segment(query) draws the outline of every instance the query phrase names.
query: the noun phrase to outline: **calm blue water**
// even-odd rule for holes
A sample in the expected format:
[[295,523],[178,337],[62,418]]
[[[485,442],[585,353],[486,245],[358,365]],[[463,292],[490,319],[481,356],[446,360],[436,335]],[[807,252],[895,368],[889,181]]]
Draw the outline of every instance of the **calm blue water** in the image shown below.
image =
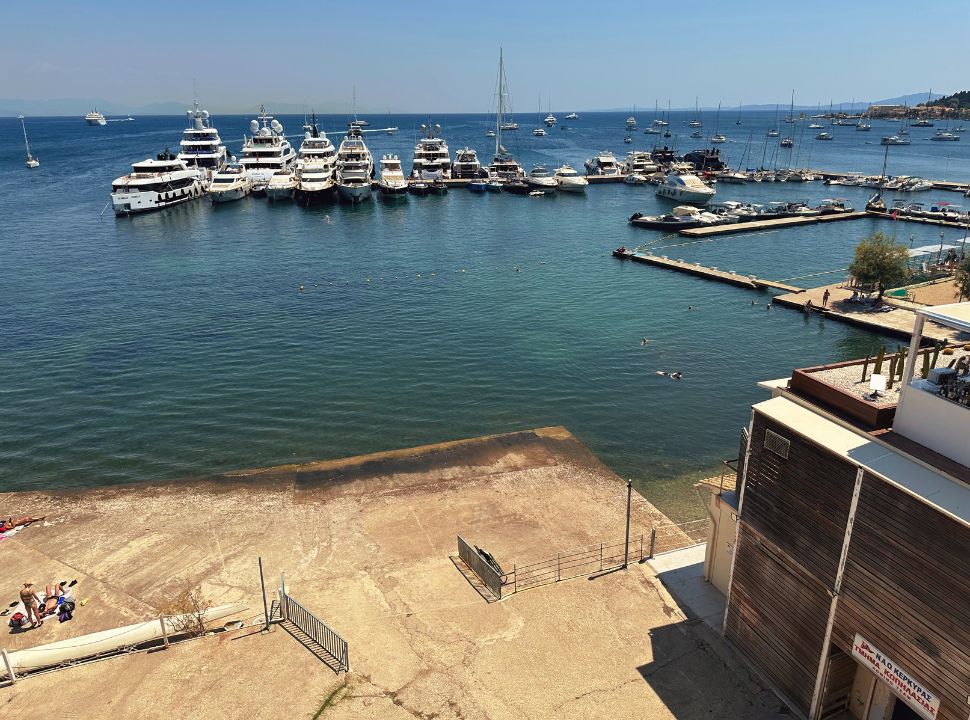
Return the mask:
[[[651,187],[595,186],[583,197],[478,196],[457,188],[445,196],[308,209],[253,198],[218,208],[202,202],[120,221],[104,209],[111,181],[136,161],[178,143],[183,119],[159,117],[89,128],[78,118],[28,119],[33,150],[43,164],[34,172],[24,169],[19,121],[0,121],[0,489],[90,485],[175,477],[353,454],[551,424],[564,424],[620,474],[636,478],[647,495],[671,509],[685,496],[685,476],[733,455],[751,403],[765,398],[754,384],[804,365],[864,355],[883,341],[867,333],[780,309],[765,311],[761,295],[610,258],[613,247],[653,242],[667,254],[782,280],[845,268],[856,240],[880,225],[868,220],[725,238],[686,245],[627,225],[629,214],[660,209]],[[622,114],[590,114],[542,139],[530,136],[532,117],[518,116],[523,129],[506,143],[525,163],[570,161],[577,168],[597,148],[624,152]],[[913,128],[913,146],[890,149],[890,172],[968,180],[967,143],[926,143]],[[870,134],[836,127],[837,141],[813,149],[812,166],[876,172],[882,167],[881,123]],[[835,190],[812,184],[721,187],[718,197],[761,201],[832,196]],[[487,158],[484,116],[439,117],[452,150],[469,143]],[[722,123],[726,154],[739,160],[749,131],[757,151],[773,114]],[[420,117],[396,116],[397,136],[368,135],[373,154],[395,152],[409,159]],[[223,137],[235,151],[250,118],[215,118]],[[917,245],[939,241],[936,228],[899,226]],[[839,194],[863,206],[867,191],[839,188]],[[658,368],[685,372],[680,384],[656,376]],[[298,133],[303,118],[283,117],[288,133]],[[637,133],[635,147],[649,148],[654,137]],[[325,118],[326,130],[342,129],[344,118]],[[797,280],[810,285],[834,280],[828,275]]]

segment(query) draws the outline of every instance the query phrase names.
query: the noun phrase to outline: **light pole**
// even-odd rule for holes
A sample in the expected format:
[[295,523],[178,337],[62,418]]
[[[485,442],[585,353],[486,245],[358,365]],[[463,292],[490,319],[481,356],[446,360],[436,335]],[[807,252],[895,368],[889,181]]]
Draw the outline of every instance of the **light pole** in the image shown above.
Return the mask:
[[630,532],[631,514],[632,486],[632,479],[628,479],[627,488],[626,530],[624,552],[624,561],[623,568],[627,569],[628,565]]

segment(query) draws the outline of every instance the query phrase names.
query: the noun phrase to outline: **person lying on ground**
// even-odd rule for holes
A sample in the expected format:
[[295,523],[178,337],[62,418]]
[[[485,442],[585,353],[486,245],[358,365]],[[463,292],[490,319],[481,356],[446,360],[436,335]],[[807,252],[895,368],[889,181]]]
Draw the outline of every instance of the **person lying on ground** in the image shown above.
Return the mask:
[[15,519],[11,517],[6,520],[0,520],[0,533],[9,531],[19,526],[26,526],[44,519],[47,516],[33,517],[25,516],[18,519]]

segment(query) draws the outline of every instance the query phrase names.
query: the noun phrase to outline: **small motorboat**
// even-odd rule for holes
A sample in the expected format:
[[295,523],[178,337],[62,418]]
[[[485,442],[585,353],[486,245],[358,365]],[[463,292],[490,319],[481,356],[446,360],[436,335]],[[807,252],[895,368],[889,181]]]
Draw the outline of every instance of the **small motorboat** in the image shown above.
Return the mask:
[[488,182],[483,179],[478,179],[480,180],[475,180],[469,183],[468,188],[471,192],[480,193],[485,193],[487,190]]
[[633,252],[629,250],[624,246],[621,246],[612,251],[612,256],[624,260],[629,259]]
[[515,179],[507,182],[501,186],[502,191],[521,195],[528,195],[532,190],[531,186],[523,180]]
[[487,192],[494,193],[500,193],[503,186],[501,182],[495,179],[488,181],[485,188]]
[[651,216],[642,214],[638,212],[633,214],[628,220],[631,225],[648,229],[677,231],[684,229],[720,224],[721,220],[717,215],[703,211],[695,207],[685,206],[676,206],[671,213]]
[[426,196],[431,192],[428,183],[422,181],[410,182],[409,189],[410,193],[419,196]]
[[430,190],[432,194],[441,195],[448,193],[448,188],[447,184],[440,179],[435,179],[430,185]]

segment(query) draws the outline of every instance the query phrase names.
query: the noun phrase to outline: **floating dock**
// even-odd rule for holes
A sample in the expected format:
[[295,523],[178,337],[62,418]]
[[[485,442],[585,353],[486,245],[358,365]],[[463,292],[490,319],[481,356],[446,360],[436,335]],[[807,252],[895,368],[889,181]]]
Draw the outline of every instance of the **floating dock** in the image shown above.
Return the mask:
[[757,221],[733,223],[729,224],[685,229],[679,231],[680,235],[688,237],[704,237],[751,232],[764,231],[795,226],[855,219],[866,217],[868,213],[863,211],[836,214],[800,217],[781,218]]
[[721,270],[715,267],[708,267],[695,263],[691,263],[681,260],[674,260],[666,257],[634,252],[615,250],[612,256],[622,259],[626,259],[672,270],[753,290],[777,290],[785,293],[794,294],[804,292],[803,288],[781,282],[766,280],[729,271]]
[[[897,213],[896,220],[933,225],[944,227],[949,227],[961,229],[967,229],[970,225],[970,221],[962,223],[931,218],[927,218],[905,214]],[[879,217],[892,220],[891,211],[883,212],[870,210],[866,213],[874,217]]]

